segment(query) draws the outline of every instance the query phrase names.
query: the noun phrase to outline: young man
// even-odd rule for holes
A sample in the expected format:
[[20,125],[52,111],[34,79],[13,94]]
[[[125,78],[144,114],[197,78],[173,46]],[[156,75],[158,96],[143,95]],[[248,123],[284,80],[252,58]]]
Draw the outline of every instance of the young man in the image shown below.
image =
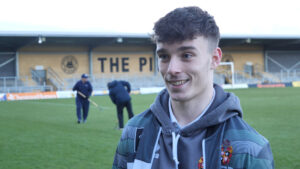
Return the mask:
[[[78,124],[83,123],[81,122],[85,123],[88,116],[89,106],[89,101],[88,99],[91,95],[93,90],[92,86],[88,80],[88,75],[86,74],[82,74],[81,79],[74,85],[73,90],[73,91],[77,91],[76,100],[76,105],[77,121]],[[82,121],[81,112],[81,108],[83,112],[83,119]]]
[[234,94],[225,92],[221,87],[213,83],[213,72],[220,63],[222,56],[221,50],[218,46],[220,36],[219,29],[211,15],[197,7],[186,7],[176,9],[159,20],[154,27],[154,40],[156,44],[159,64],[159,70],[165,82],[166,89],[160,92],[155,101],[149,109],[130,120],[124,130],[116,152],[113,168],[118,169],[187,169],[258,169],[267,169],[274,168],[274,164],[271,150],[268,141],[247,124],[242,118],[242,110],[238,99]]
[[[133,117],[134,115],[132,111],[131,98],[129,94],[130,94],[131,88],[129,82],[125,81],[119,81],[115,80],[107,84],[109,91],[109,95],[112,101],[117,107],[117,115],[119,123],[119,129],[123,129],[123,110],[125,106],[126,108],[128,113],[128,117],[129,119]],[[126,90],[125,88],[126,86]]]

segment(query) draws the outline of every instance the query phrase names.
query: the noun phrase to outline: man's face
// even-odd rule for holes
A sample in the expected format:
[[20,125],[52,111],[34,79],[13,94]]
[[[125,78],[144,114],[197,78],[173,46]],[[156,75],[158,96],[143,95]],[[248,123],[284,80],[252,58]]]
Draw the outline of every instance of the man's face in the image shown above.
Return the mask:
[[201,36],[199,36],[192,40],[187,40],[182,42],[169,44],[167,43],[157,43],[157,49],[156,51],[159,59],[159,69],[165,82],[167,89],[172,99],[173,100],[183,102],[188,101],[197,97],[198,96],[205,95],[205,92],[208,87],[212,87],[213,81],[213,71],[218,65],[221,59],[221,51],[219,47],[213,50],[211,49],[209,41],[205,38]]
[[87,80],[87,78],[81,78],[81,79],[84,84]]

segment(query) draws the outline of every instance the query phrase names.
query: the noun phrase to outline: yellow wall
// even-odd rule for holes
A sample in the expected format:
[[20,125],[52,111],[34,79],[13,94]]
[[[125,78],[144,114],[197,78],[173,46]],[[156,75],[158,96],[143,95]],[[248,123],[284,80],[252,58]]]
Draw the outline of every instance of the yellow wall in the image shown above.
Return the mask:
[[[65,47],[55,46],[45,47],[37,45],[38,46],[24,47],[19,52],[19,70],[20,76],[30,76],[30,68],[35,68],[35,66],[40,65],[46,69],[50,67],[62,78],[67,78],[78,77],[83,73],[89,73],[89,59],[88,48],[83,46],[63,46]],[[155,71],[155,63],[153,46],[121,46],[103,46],[93,49],[92,58],[92,67],[93,75],[106,76],[120,76],[152,75]],[[262,47],[256,46],[236,46],[230,47],[222,48],[223,54],[223,61],[229,58],[234,62],[235,71],[243,71],[246,62],[252,62],[254,66],[258,65],[263,68],[264,62],[264,55]],[[63,70],[62,65],[67,65],[62,63],[67,56],[73,56],[77,63],[77,69],[73,72]],[[117,61],[118,66],[114,65]]]
[[119,76],[125,74],[131,76],[142,74],[140,75],[150,75],[154,73],[155,62],[154,55],[154,49],[150,46],[125,46],[119,45],[121,46],[103,46],[93,49],[93,73],[97,75],[110,76],[114,75],[115,76]]
[[125,74],[123,73],[130,74],[152,74],[154,71],[154,61],[153,54],[148,52],[139,53],[135,52],[113,53],[106,53],[100,52],[102,53],[96,52],[98,53],[93,53],[93,73],[98,74]]
[[[24,48],[19,51],[19,64],[20,76],[30,76],[30,68],[35,68],[35,66],[42,66],[46,69],[50,67],[62,78],[70,78],[79,76],[83,73],[89,73],[89,59],[88,48],[80,46],[72,47],[59,47],[55,46],[49,47],[33,46]],[[129,76],[139,74],[148,75],[153,74],[155,65],[153,55],[153,51],[151,47],[130,47],[120,46],[114,47],[104,46],[97,48],[93,49],[92,56],[92,70],[94,75],[102,75],[106,76],[117,75],[121,75],[125,74]],[[68,60],[72,60],[73,68],[76,67],[76,69],[68,69],[66,64]],[[75,61],[69,58],[72,57],[76,60]]]
[[[50,67],[63,78],[72,77],[72,75],[81,72],[88,72],[88,58],[87,54],[81,53],[74,53],[70,54],[56,53],[53,54],[49,53],[35,52],[31,52],[29,53],[20,53],[19,56],[19,65],[20,75],[22,76],[26,75],[26,76],[30,75],[30,68],[35,68],[35,66],[43,66],[45,70],[49,67]],[[77,62],[77,69],[75,69],[74,73],[67,73],[68,71],[65,72],[62,67],[62,61],[65,56],[73,56],[76,58]]]
[[[72,47],[64,48],[59,47],[53,48],[54,47],[48,48],[39,47],[41,48],[34,47],[30,47],[32,48],[25,48],[19,51],[19,65],[20,75],[23,76],[30,76],[30,68],[36,69],[35,68],[35,66],[43,66],[45,70],[49,67],[51,67],[61,78],[65,78],[72,77],[72,75],[78,73],[83,72],[87,73],[88,71],[88,53],[83,49],[85,48],[70,48]],[[69,71],[64,71],[63,68],[63,59],[67,56],[73,56],[76,60],[77,64],[73,67],[76,67],[75,71],[72,73]]]
[[255,68],[257,66],[261,69],[263,68],[264,64],[264,53],[262,47],[256,46],[246,47],[240,46],[236,46],[238,47],[223,48],[223,57],[222,61],[224,61],[224,63],[227,59],[234,62],[234,65],[235,71],[242,71],[244,70],[244,66],[247,62],[251,62]]

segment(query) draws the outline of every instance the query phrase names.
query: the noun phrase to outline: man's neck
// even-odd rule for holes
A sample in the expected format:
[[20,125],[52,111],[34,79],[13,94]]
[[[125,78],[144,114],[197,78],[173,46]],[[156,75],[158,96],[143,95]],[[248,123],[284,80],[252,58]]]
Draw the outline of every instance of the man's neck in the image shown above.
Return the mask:
[[180,125],[183,126],[184,126],[190,123],[196,119],[210,103],[212,101],[214,90],[212,86],[211,88],[206,90],[206,92],[188,101],[184,102],[175,101],[171,99],[171,103],[173,112],[175,117]]

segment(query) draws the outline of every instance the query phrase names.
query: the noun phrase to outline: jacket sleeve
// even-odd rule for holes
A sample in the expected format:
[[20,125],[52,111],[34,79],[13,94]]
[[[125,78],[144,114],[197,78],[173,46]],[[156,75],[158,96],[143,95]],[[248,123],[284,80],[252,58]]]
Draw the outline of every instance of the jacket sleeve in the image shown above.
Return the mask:
[[271,149],[269,143],[266,143],[262,149],[261,149],[256,157],[246,158],[249,160],[248,163],[250,166],[246,168],[248,169],[256,169],[260,168],[267,169],[274,169],[274,161]]
[[78,81],[73,87],[73,91],[78,90]]
[[131,92],[131,87],[129,82],[125,81],[121,81],[122,85],[125,86],[126,86],[128,94],[129,93]]
[[116,104],[116,99],[114,94],[110,91],[109,92],[109,96],[114,104]]
[[225,165],[229,161],[229,166],[233,168],[254,169],[274,169],[274,163],[273,156],[270,145],[268,140],[254,129],[239,116],[232,117],[224,123],[223,136],[221,140],[222,148],[225,143],[224,148],[230,146],[232,150],[226,156],[226,150],[222,150],[221,157],[225,156],[227,160],[222,161],[220,165]]
[[124,155],[120,154],[119,150],[117,149],[122,149],[120,145],[121,143],[121,139],[120,141],[117,148],[114,158],[112,169],[127,169],[127,159],[126,155]]
[[114,162],[113,163],[112,169],[127,169],[127,165],[129,157],[129,154],[132,154],[133,152],[134,151],[129,148],[133,146],[131,144],[133,143],[132,138],[129,137],[128,133],[128,129],[125,127],[123,131],[122,135],[118,144],[114,158]]
[[90,97],[93,91],[93,88],[90,82],[89,84],[88,97]]

